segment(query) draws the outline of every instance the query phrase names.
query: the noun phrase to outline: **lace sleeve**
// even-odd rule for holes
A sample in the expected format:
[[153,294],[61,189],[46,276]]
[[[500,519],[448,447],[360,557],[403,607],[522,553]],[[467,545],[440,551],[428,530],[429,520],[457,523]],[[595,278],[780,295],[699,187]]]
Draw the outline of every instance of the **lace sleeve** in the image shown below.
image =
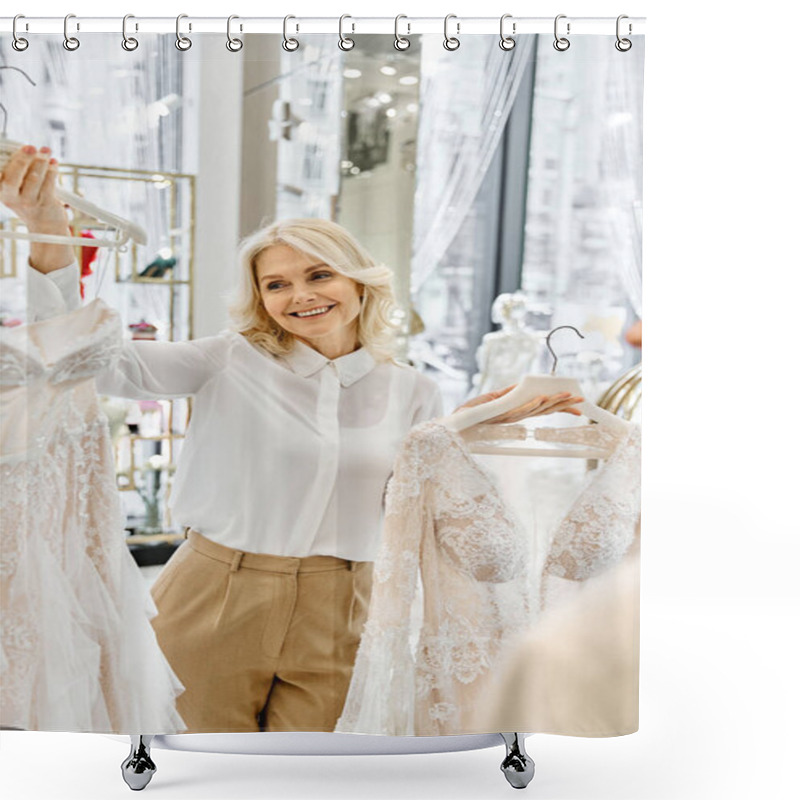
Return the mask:
[[417,587],[421,541],[425,530],[431,523],[425,510],[426,478],[429,465],[420,453],[420,441],[412,435],[406,439],[397,458],[385,494],[385,514],[381,549],[374,565],[372,594],[367,619],[356,658],[349,691],[343,711],[336,727],[336,731],[391,735],[414,735],[414,699],[415,695],[414,662],[411,650],[410,624],[411,608]]
[[573,580],[584,580],[601,573],[620,561],[634,542],[640,511],[640,482],[641,432],[639,426],[631,424],[627,437],[620,441],[601,469],[584,488],[556,530],[544,570],[546,574]]

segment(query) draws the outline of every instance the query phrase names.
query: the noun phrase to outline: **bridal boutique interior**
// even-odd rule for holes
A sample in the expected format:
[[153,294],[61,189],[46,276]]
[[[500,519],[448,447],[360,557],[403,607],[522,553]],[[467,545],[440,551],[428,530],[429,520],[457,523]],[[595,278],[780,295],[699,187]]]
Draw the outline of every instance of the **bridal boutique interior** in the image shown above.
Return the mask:
[[[0,70],[5,137],[50,146],[61,163],[61,182],[73,192],[144,227],[148,242],[115,249],[88,244],[104,233],[76,209],[73,230],[88,242],[80,250],[82,297],[103,299],[119,312],[130,338],[179,341],[215,334],[227,325],[222,297],[232,282],[235,249],[242,238],[266,222],[291,217],[322,217],[343,224],[379,262],[394,269],[404,361],[434,378],[443,392],[445,413],[477,394],[502,389],[528,374],[549,375],[555,363],[545,337],[565,325],[550,341],[561,377],[576,378],[586,399],[634,422],[641,414],[641,115],[643,44],[620,59],[609,37],[584,37],[564,57],[546,36],[522,38],[512,52],[502,51],[493,36],[466,37],[457,51],[446,51],[437,36],[414,37],[407,51],[396,50],[388,37],[361,35],[351,50],[340,50],[336,37],[310,36],[299,50],[287,53],[279,36],[245,36],[241,52],[228,52],[224,37],[203,36],[187,52],[176,51],[173,36],[145,36],[134,53],[109,37],[83,43],[82,59],[71,59],[56,36],[25,58],[25,70]],[[191,399],[133,401],[101,397],[113,440],[128,546],[150,582],[184,536],[168,509],[172,480],[191,413]],[[532,553],[543,565],[549,532],[595,464],[585,459],[511,458],[483,453],[477,457],[497,478],[506,499],[528,526]],[[3,237],[0,241],[0,321],[4,326],[25,323],[27,242]],[[14,230],[18,223],[2,208],[2,231]],[[4,41],[6,63],[23,64]],[[87,87],[79,96],[65,87]]]

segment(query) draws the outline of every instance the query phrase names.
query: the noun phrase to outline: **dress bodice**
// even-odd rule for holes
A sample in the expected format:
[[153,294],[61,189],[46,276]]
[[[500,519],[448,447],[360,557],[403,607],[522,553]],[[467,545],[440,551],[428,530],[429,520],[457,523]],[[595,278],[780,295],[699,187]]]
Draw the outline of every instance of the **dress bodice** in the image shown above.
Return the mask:
[[91,377],[111,365],[119,354],[122,344],[122,337],[119,315],[99,298],[85,306],[61,316],[21,326],[0,329],[0,387],[28,385],[43,381],[57,384]]

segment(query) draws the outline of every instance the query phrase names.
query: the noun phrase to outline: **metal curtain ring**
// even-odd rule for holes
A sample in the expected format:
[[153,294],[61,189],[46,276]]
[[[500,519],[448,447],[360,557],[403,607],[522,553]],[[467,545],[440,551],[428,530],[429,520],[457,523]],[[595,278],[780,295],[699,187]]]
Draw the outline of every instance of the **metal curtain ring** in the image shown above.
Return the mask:
[[[343,35],[343,23],[345,19],[352,19],[351,15],[345,14],[339,18],[339,40],[338,45],[341,50],[346,51],[352,50],[355,44],[354,40]],[[352,24],[352,29],[354,33],[355,28],[354,24]]]
[[[563,52],[569,49],[571,42],[565,37],[559,36],[558,26],[561,19],[565,19],[568,17],[564,14],[560,14],[555,17],[554,26],[554,35],[555,39],[553,45],[556,50]],[[568,36],[570,33],[570,29],[571,27],[569,22],[567,22],[566,31]]]
[[[449,14],[445,17],[444,24],[444,39],[443,46],[449,51],[456,51],[460,46],[460,40],[455,37],[450,37],[448,34],[448,24],[450,19],[457,19],[456,14]],[[456,22],[456,34],[460,33],[460,23]]]
[[18,36],[17,31],[17,20],[26,18],[23,15],[19,14],[14,16],[12,26],[12,33],[13,37],[12,46],[15,50],[21,52],[27,49],[29,45],[29,41],[22,37]]
[[[504,24],[506,19],[512,18],[512,14],[503,14],[500,20],[500,40],[499,45],[502,50],[508,51],[514,48],[516,43],[515,39],[511,36],[504,34]],[[512,33],[516,34],[516,25],[514,21],[512,24]]]
[[[68,32],[68,23],[70,18],[76,18],[76,14],[67,14],[64,19],[64,37],[63,46],[67,51],[76,51],[80,45],[80,41],[75,37],[70,36]],[[76,29],[80,29],[79,28],[76,23]]]
[[[407,15],[398,15],[395,19],[395,36],[394,47],[399,51],[407,50],[411,44],[410,39],[400,36],[399,31],[399,19],[407,19]],[[410,23],[406,23],[408,29],[407,33],[410,34]]]
[[[123,37],[121,45],[124,50],[131,52],[137,49],[139,45],[138,39],[127,35],[127,21],[134,18],[134,15],[130,14],[126,14],[123,18],[122,29],[122,37]],[[136,25],[136,29],[138,30],[138,25]]]
[[291,15],[287,15],[284,19],[283,30],[283,39],[282,46],[285,51],[290,52],[296,51],[299,47],[299,42],[297,39],[288,37],[287,34],[288,21],[291,19],[295,19],[297,18]]
[[[231,21],[240,18],[236,15],[232,15],[228,17],[227,24],[227,37],[226,48],[231,52],[237,52],[241,50],[243,46],[243,42],[241,39],[232,37],[231,30]],[[241,25],[240,30],[241,32]]]
[[[191,48],[193,42],[187,37],[182,35],[180,31],[180,25],[181,19],[188,18],[188,14],[179,14],[176,19],[176,38],[175,45],[178,50],[185,51]],[[189,29],[191,32],[191,22],[189,25]]]
[[[620,34],[621,20],[628,19],[628,15],[621,15],[617,18],[616,25],[616,37],[615,48],[621,52],[626,52],[631,49],[632,43],[630,39],[625,38],[621,38]],[[628,22],[628,34],[632,34],[632,25]]]

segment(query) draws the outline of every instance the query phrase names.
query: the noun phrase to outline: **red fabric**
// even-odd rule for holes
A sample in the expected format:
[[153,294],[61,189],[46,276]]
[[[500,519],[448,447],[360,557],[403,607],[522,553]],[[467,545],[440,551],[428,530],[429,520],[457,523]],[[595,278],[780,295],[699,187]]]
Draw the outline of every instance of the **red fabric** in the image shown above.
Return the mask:
[[[83,278],[94,273],[92,272],[91,265],[97,257],[99,248],[95,246],[81,246],[81,271],[80,290],[81,298],[84,299],[85,287],[84,288]],[[80,231],[80,237],[90,239],[95,239],[94,235],[88,230]]]

